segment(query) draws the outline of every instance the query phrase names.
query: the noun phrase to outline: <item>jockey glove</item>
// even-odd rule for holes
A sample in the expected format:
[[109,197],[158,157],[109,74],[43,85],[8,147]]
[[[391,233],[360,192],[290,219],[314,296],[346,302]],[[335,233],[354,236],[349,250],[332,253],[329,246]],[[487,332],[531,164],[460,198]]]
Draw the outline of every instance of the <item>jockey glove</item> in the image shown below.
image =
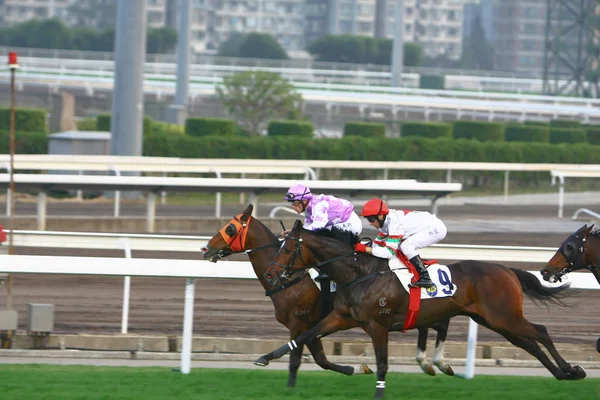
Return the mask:
[[357,243],[354,248],[355,251],[358,252],[366,253],[366,246],[362,243]]

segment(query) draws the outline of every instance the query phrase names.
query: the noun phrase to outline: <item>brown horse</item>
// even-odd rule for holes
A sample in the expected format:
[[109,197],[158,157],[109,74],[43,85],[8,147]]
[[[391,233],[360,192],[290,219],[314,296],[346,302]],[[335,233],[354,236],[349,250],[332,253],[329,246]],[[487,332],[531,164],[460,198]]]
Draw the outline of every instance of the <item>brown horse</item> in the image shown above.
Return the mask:
[[[291,275],[278,273],[270,266],[270,262],[274,259],[281,244],[279,239],[259,220],[252,217],[253,207],[251,203],[241,214],[235,217],[210,239],[204,251],[205,259],[215,262],[235,253],[245,252],[248,254],[256,275],[273,302],[277,320],[289,329],[292,338],[309,329],[324,317],[320,304],[320,291],[308,274],[302,273]],[[442,372],[453,376],[453,371],[443,358],[443,351],[449,320],[431,326],[437,330],[436,350],[433,362]],[[350,375],[354,373],[352,367],[339,366],[328,361],[324,354],[320,338],[307,345],[317,364],[324,369],[329,369]],[[431,361],[426,360],[427,328],[419,328],[417,360],[423,371],[431,375],[436,375]],[[301,347],[293,352],[290,357],[288,386],[294,386],[298,369],[301,362]],[[364,363],[358,370],[363,373],[373,373]]]
[[[593,224],[588,227],[587,224],[581,228],[567,238],[561,245],[553,257],[548,262],[544,268],[540,271],[544,280],[551,282],[559,282],[565,274],[573,271],[584,270],[590,270],[600,285],[600,230],[592,231]],[[597,351],[600,352],[600,337],[596,344]]]
[[[297,272],[316,267],[326,272],[338,284],[335,310],[313,327],[282,347],[256,360],[255,364],[263,366],[310,340],[328,335],[338,331],[360,326],[372,339],[377,363],[377,375],[376,398],[382,398],[384,394],[388,352],[388,336],[390,330],[401,329],[407,313],[409,296],[390,272],[387,261],[367,254],[350,252],[336,240],[303,229],[301,221],[297,221],[285,240],[273,264],[273,268],[280,272]],[[545,327],[533,324],[524,318],[522,311],[523,293],[542,302],[552,302],[560,304],[561,295],[566,287],[545,288],[533,274],[517,269],[510,269],[498,264],[475,261],[462,261],[448,266],[451,272],[451,281],[447,285],[457,285],[456,293],[451,297],[428,300],[422,303],[415,327],[422,327],[459,315],[469,316],[480,324],[503,335],[508,341],[532,354],[558,379],[582,379],[587,375],[580,366],[572,366],[559,355]],[[539,346],[538,342],[545,346],[558,365],[554,364]]]

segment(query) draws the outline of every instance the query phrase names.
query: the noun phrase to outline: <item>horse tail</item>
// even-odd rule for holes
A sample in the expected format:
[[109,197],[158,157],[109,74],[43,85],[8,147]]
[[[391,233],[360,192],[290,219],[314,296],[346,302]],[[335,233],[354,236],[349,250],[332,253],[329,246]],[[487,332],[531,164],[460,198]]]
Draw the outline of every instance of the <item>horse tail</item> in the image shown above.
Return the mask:
[[571,307],[571,305],[566,304],[563,300],[575,294],[566,290],[570,287],[570,283],[565,284],[558,287],[547,287],[543,286],[537,277],[531,273],[526,271],[514,268],[509,268],[516,276],[520,282],[524,293],[537,304],[541,303],[546,306],[550,303],[563,307]]

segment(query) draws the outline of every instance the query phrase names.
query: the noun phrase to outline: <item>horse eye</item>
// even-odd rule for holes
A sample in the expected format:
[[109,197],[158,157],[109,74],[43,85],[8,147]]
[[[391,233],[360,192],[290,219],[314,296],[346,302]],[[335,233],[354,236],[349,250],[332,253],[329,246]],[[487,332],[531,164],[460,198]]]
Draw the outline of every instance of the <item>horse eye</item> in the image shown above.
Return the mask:
[[236,231],[236,229],[235,225],[231,224],[229,224],[225,230],[225,233],[230,236],[231,236],[235,235]]

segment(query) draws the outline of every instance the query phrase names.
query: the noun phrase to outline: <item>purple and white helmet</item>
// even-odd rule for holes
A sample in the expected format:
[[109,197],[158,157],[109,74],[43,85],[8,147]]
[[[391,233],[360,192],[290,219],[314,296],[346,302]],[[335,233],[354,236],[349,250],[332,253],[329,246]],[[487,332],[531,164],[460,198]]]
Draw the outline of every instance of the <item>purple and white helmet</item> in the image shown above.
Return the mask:
[[290,201],[304,200],[308,200],[312,198],[311,190],[306,186],[302,184],[296,184],[289,188],[289,189],[285,196],[285,200]]

